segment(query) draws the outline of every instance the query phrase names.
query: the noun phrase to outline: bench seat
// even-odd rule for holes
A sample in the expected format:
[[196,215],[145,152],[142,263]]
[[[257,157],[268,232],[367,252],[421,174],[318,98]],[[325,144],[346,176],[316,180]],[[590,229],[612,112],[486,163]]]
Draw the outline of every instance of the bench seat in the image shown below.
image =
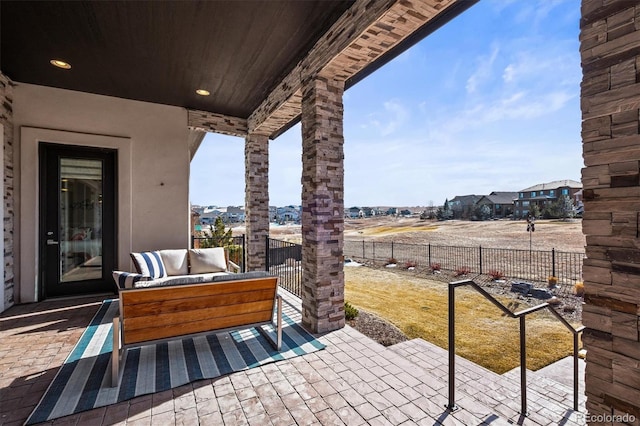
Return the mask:
[[[190,275],[189,279],[208,281],[194,283],[184,279],[173,282],[163,279],[144,282],[146,287],[119,289],[119,316],[114,318],[113,329],[112,372],[112,387],[119,383],[120,361],[128,348],[196,335],[256,327],[263,333],[277,350],[281,350],[282,334],[282,298],[277,294],[278,278],[263,272],[249,272],[251,273],[217,275],[205,274],[201,277]],[[277,332],[275,340],[260,327],[261,325],[272,324]],[[156,285],[147,286],[157,280]]]

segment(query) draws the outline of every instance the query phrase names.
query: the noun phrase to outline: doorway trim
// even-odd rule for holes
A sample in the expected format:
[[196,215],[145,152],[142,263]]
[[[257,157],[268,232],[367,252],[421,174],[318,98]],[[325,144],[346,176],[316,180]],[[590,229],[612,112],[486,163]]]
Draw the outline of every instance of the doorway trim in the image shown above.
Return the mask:
[[113,149],[117,151],[117,195],[118,215],[116,227],[118,257],[116,264],[119,269],[128,269],[130,265],[129,255],[132,245],[132,164],[131,160],[132,148],[132,140],[127,137],[100,135],[38,128],[25,126],[20,129],[21,140],[20,161],[20,214],[19,235],[17,239],[19,246],[14,248],[20,253],[20,274],[18,278],[20,299],[21,303],[38,301],[40,292],[39,273],[40,214],[39,197],[40,185],[38,149],[40,142]]

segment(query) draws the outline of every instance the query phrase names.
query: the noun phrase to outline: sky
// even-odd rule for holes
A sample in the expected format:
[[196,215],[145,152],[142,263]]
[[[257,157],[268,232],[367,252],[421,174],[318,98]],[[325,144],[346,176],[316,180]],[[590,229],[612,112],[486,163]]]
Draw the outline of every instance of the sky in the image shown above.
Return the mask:
[[[493,191],[518,191],[536,184],[565,179],[580,180],[583,165],[581,140],[579,28],[580,0],[482,0],[344,93],[344,206],[419,206],[440,205],[457,195],[486,195]],[[191,163],[190,200],[195,205],[244,205],[244,139],[208,133]],[[270,206],[299,205],[301,201],[301,129],[299,124],[269,143],[269,188]]]

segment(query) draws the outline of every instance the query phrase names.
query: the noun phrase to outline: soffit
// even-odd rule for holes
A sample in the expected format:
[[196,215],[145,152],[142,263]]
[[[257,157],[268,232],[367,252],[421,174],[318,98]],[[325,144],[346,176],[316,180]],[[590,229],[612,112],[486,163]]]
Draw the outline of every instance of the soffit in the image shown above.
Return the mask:
[[[298,1],[4,1],[0,3],[1,48],[0,65],[2,72],[15,81],[177,106],[243,118],[247,118],[327,30],[351,5],[353,1],[310,0]],[[73,65],[70,70],[56,69],[49,64],[50,59],[62,59]],[[203,97],[194,94],[199,87],[211,91],[211,96]]]

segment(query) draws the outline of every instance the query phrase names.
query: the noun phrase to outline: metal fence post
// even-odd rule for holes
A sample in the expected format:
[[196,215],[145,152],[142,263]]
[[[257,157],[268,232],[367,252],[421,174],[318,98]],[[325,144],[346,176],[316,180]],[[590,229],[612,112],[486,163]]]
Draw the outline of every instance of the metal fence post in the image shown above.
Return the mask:
[[391,245],[391,257],[392,259],[395,258],[394,255],[394,243],[392,240]]
[[365,241],[363,238],[362,245],[362,258],[365,259]]
[[376,258],[375,251],[375,241],[372,241],[372,259],[375,263]]
[[479,273],[481,274],[483,273],[482,260],[482,248],[483,247],[479,246]]
[[266,248],[266,252],[265,261],[266,271],[269,271],[270,267],[270,239],[268,235],[267,235],[265,239]]
[[552,248],[552,276],[556,277],[556,263],[555,248]]
[[246,235],[244,234],[242,234],[242,260],[242,268],[241,268],[243,273],[246,272],[246,265],[247,261],[246,250],[246,243],[245,245]]
[[428,264],[430,268],[432,263],[431,250],[431,245],[429,242],[428,247]]

